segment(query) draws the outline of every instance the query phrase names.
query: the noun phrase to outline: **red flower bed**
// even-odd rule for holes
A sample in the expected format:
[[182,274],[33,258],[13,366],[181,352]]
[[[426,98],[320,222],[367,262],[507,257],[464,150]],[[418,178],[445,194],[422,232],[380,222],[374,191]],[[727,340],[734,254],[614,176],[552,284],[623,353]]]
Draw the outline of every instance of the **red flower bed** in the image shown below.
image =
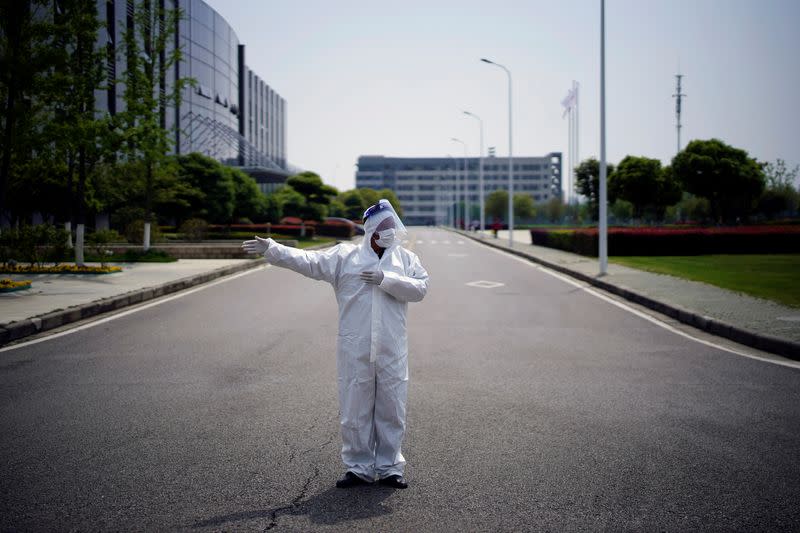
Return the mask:
[[[624,256],[629,255],[687,255],[751,253],[800,253],[800,226],[755,226],[691,228],[629,228],[617,227],[608,229],[608,255]],[[598,230],[594,228],[563,230],[531,229],[532,244],[551,247],[585,255],[598,256]]]

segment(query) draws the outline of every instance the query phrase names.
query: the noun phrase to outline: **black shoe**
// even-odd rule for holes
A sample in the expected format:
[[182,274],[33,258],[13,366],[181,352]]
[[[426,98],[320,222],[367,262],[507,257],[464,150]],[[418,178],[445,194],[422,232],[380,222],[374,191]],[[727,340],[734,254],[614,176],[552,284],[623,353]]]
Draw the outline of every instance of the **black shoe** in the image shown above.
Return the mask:
[[379,482],[382,486],[398,489],[404,489],[408,488],[408,484],[405,480],[402,475],[392,475],[385,478],[380,479]]
[[368,485],[372,484],[364,480],[352,472],[348,471],[341,479],[337,480],[336,485],[337,488],[351,488],[357,486],[364,485]]

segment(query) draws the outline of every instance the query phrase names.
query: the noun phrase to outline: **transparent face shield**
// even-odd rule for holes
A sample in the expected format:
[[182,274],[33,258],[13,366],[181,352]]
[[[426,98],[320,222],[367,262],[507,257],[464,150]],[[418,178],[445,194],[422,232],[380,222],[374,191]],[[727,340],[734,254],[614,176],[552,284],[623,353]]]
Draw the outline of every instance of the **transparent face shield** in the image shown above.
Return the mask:
[[[373,234],[377,233],[379,239],[377,244],[382,247],[387,247],[395,243],[400,243],[406,238],[408,233],[406,228],[389,202],[382,198],[378,203],[370,207],[364,214],[364,225],[365,235],[364,244],[368,246]],[[382,243],[387,244],[387,246],[382,246]]]

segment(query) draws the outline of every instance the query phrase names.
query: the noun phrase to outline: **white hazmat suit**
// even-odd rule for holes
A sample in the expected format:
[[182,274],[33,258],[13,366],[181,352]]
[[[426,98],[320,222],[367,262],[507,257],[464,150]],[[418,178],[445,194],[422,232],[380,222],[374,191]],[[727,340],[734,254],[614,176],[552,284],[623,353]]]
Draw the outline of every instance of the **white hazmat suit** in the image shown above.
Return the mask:
[[[347,470],[367,481],[403,474],[405,463],[401,450],[406,424],[406,409],[408,377],[406,312],[408,303],[422,300],[427,292],[428,275],[417,256],[400,245],[407,231],[388,201],[382,200],[365,213],[365,237],[360,245],[344,243],[323,251],[305,251],[281,245],[270,239],[264,256],[269,263],[295,271],[308,277],[330,283],[335,291],[339,310],[339,330],[337,344],[337,361],[341,432],[343,444],[341,455]],[[381,259],[372,248],[370,238],[379,226],[394,225],[394,232],[379,231],[380,239],[377,244],[386,248]]]

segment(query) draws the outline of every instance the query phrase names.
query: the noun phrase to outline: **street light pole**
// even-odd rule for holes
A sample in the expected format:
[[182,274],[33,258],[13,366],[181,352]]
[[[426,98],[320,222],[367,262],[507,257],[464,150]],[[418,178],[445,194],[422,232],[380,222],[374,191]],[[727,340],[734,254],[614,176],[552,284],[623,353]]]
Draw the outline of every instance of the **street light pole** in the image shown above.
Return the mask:
[[447,154],[448,158],[453,161],[453,166],[455,170],[453,177],[453,182],[451,188],[451,200],[452,210],[451,223],[452,227],[456,228],[457,226],[458,208],[457,210],[458,198],[458,164],[456,159],[451,155]]
[[463,218],[465,230],[469,231],[468,213],[469,209],[468,196],[468,168],[467,164],[468,150],[467,144],[463,141],[457,138],[451,138],[452,141],[462,144],[464,151],[464,159],[463,192],[464,205],[463,210],[464,218]]
[[480,215],[480,226],[481,236],[483,236],[483,232],[485,229],[484,196],[483,155],[484,146],[483,137],[483,123],[480,117],[468,111],[464,111],[465,114],[478,120],[480,129],[480,141],[479,164],[479,193]]
[[601,53],[600,86],[600,121],[601,125],[600,140],[600,154],[599,197],[599,274],[603,277],[607,272],[608,253],[607,246],[607,188],[606,136],[605,115],[605,26],[604,7],[605,1],[601,0],[601,44],[600,49]]
[[512,78],[510,70],[504,66],[482,57],[481,61],[502,68],[506,73],[508,77],[508,103],[509,113],[508,117],[509,133],[509,154],[508,158],[509,172],[509,203],[508,207],[509,217],[508,223],[509,231],[509,246],[513,247],[514,216],[513,203],[514,186],[513,183],[513,169],[512,114]]

